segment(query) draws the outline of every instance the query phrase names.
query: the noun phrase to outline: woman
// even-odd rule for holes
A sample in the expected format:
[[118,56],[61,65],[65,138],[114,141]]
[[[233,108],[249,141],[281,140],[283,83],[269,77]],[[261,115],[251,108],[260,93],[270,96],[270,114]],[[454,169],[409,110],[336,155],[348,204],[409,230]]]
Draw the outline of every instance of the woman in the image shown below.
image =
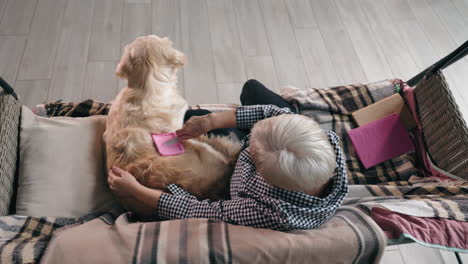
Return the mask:
[[316,228],[332,217],[346,195],[348,190],[345,165],[339,145],[339,140],[334,132],[325,133],[315,121],[306,117],[293,114],[294,108],[282,98],[254,80],[250,80],[244,85],[241,97],[242,106],[235,110],[218,113],[200,112],[187,112],[185,126],[176,132],[181,140],[197,137],[205,133],[224,134],[234,131],[239,137],[243,137],[242,148],[231,181],[230,189],[231,199],[221,201],[199,200],[174,184],[168,187],[172,194],[148,188],[139,184],[131,174],[118,168],[112,168],[109,172],[108,182],[111,188],[122,195],[130,196],[146,207],[136,212],[141,216],[152,216],[164,219],[207,218],[224,221],[228,223],[283,231]]

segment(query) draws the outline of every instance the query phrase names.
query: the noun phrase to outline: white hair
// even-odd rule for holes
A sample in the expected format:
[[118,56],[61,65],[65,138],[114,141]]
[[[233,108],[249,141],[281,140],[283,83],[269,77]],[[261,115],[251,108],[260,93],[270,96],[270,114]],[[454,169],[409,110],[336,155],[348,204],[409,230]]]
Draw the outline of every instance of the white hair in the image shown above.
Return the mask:
[[305,116],[294,114],[286,114],[262,120],[256,123],[252,130],[250,145],[250,150],[252,157],[254,163],[261,175],[268,184],[288,190],[307,192],[321,190],[332,176],[336,166],[335,154],[327,135],[319,126],[317,122]]

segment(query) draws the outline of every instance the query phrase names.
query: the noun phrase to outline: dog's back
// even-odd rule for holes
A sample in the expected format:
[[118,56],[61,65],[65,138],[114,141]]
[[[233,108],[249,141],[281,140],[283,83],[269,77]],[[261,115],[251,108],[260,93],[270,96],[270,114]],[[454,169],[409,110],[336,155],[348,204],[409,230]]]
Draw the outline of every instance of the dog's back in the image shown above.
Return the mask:
[[164,189],[171,183],[175,183],[200,198],[220,199],[226,197],[230,178],[240,149],[240,143],[232,138],[222,137],[209,137],[205,136],[195,139],[191,139],[183,142],[185,151],[182,155],[161,157],[155,147],[151,137],[151,133],[166,133],[176,130],[171,124],[179,121],[173,120],[165,122],[167,112],[163,113],[164,118],[159,118],[157,112],[150,116],[135,109],[129,110],[125,107],[133,107],[125,95],[128,91],[123,90],[111,107],[108,117],[108,125],[105,135],[108,167],[116,166],[128,171],[137,178],[140,183],[151,188]]

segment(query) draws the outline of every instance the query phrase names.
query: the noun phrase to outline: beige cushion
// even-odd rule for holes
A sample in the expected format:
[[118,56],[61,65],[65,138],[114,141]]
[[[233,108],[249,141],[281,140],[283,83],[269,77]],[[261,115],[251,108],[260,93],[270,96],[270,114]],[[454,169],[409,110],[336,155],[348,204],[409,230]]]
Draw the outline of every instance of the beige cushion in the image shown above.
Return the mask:
[[114,207],[116,203],[106,183],[105,158],[105,149],[102,137],[105,127],[106,120],[105,116],[96,116],[84,118],[70,118],[66,117],[48,118],[36,116],[28,108],[23,106],[22,111],[21,123],[19,185],[16,207],[18,215],[39,216],[49,216],[80,217],[90,213],[104,212]]

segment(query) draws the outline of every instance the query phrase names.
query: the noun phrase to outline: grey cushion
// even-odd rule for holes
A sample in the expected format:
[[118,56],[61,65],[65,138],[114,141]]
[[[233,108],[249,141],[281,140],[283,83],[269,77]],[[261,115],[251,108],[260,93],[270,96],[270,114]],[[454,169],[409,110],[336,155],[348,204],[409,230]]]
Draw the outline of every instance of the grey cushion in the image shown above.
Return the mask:
[[16,167],[17,157],[18,137],[21,108],[21,104],[15,99],[11,95],[7,94],[0,90],[0,216],[8,215],[11,199],[14,189],[14,183]]
[[20,156],[17,197],[16,202],[16,214],[30,216],[54,216],[78,218],[88,214],[97,214],[106,212],[118,206],[107,184],[107,173],[105,163],[105,148],[103,140],[103,135],[106,125],[106,117],[101,115],[80,118],[62,117],[45,118],[37,116],[27,107],[23,106],[21,116],[20,137]]

